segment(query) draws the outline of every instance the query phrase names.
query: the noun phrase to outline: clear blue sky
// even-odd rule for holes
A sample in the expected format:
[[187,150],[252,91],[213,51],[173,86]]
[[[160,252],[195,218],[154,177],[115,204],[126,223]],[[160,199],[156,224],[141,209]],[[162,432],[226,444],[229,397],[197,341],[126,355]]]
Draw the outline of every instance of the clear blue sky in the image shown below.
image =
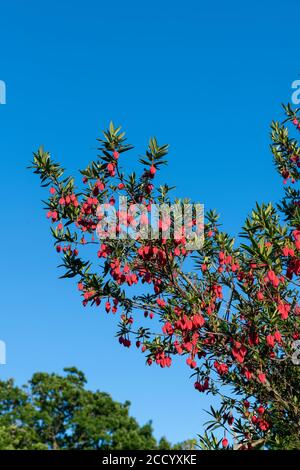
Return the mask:
[[252,2],[191,0],[187,2],[171,0],[145,2],[139,1],[21,1],[11,0],[0,5],[0,79],[7,83],[7,104],[0,107],[1,200],[1,319],[0,338],[7,343],[7,365],[0,367],[1,378],[14,377],[21,384],[36,370],[59,371],[65,366],[76,365],[87,374],[90,387],[108,391],[116,400],[132,400],[132,413],[141,423],[153,418],[156,436],[164,434],[174,442],[201,433],[207,399],[194,391],[187,367],[182,362],[167,370],[145,366],[143,356],[135,351],[123,349],[114,338],[115,324],[102,310],[82,308],[73,282],[58,281],[58,258],[54,255],[49,229],[40,201],[45,195],[39,187],[38,179],[25,169],[33,151],[42,143],[71,173],[87,165],[95,156],[96,138],[111,119],[123,125],[138,153],[142,152],[149,137],[155,135],[161,143],[171,143],[170,164],[163,174],[170,183],[177,185],[177,194],[200,200],[208,208],[218,208],[227,229],[235,233],[255,201],[277,200],[280,190],[280,180],[273,170],[269,148],[269,122],[281,117],[280,103],[290,100],[292,82],[300,77],[299,28],[300,6],[298,0]]

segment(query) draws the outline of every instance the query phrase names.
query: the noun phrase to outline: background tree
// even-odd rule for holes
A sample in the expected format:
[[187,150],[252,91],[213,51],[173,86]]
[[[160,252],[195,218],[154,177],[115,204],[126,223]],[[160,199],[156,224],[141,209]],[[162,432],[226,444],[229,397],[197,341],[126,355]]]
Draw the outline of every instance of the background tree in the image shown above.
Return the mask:
[[[20,387],[15,386],[12,380],[0,381],[0,450],[16,449],[37,450],[49,449],[53,450],[74,449],[86,450],[90,449],[101,450],[170,449],[171,445],[164,437],[158,443],[153,435],[151,423],[140,426],[134,418],[129,415],[130,402],[120,403],[113,400],[108,394],[98,391],[93,392],[85,389],[86,381],[84,374],[75,368],[65,368],[65,375],[42,373],[35,373],[26,386]],[[187,443],[179,444],[179,449],[189,444]]]
[[[83,305],[104,305],[107,314],[120,312],[119,341],[124,347],[131,347],[134,338],[136,346],[145,354],[147,365],[155,363],[162,367],[170,367],[175,356],[185,356],[187,365],[193,372],[195,390],[204,393],[219,394],[222,402],[220,410],[210,409],[212,419],[201,441],[204,448],[299,448],[300,437],[299,430],[299,368],[294,359],[299,334],[300,214],[300,194],[294,185],[299,179],[300,153],[297,137],[300,127],[299,110],[286,106],[286,119],[281,123],[272,123],[272,150],[276,168],[288,184],[284,197],[278,205],[258,204],[247,219],[238,240],[221,230],[217,212],[207,211],[204,228],[205,240],[202,249],[188,252],[186,226],[178,232],[175,215],[160,217],[159,238],[123,237],[148,219],[142,211],[136,211],[137,204],[142,204],[150,210],[152,204],[171,204],[170,189],[167,184],[154,184],[157,171],[165,162],[168,145],[159,146],[153,137],[141,161],[142,172],[125,175],[120,162],[132,147],[126,143],[125,134],[111,124],[99,143],[99,158],[82,171],[84,188],[75,187],[74,178],[64,176],[64,170],[41,148],[34,154],[33,167],[45,187],[50,185],[50,196],[46,204],[47,216],[53,224],[52,231],[57,252],[62,254],[63,278],[77,277]],[[109,225],[99,232],[99,227],[120,193],[128,198],[128,209],[119,208],[116,231]],[[84,257],[85,245],[95,245],[95,254]],[[224,429],[223,439],[218,439],[211,433],[218,428]],[[144,288],[142,294],[135,289],[127,289],[138,284]],[[198,221],[193,218],[192,223],[198,236]],[[193,272],[187,258],[191,255],[194,265]],[[189,201],[174,199],[181,206]],[[165,237],[166,228],[170,230],[171,236]],[[95,237],[101,234],[101,242]]]

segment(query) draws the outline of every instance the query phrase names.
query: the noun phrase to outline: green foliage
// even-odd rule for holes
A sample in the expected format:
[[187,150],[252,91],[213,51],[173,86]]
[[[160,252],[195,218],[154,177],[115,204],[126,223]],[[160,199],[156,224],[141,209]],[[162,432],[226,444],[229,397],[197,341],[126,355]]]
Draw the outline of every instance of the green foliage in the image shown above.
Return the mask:
[[123,450],[146,449],[171,449],[171,444],[163,437],[158,443],[153,436],[151,423],[140,426],[134,418],[129,415],[130,402],[120,403],[114,401],[109,394],[98,391],[93,392],[85,388],[86,382],[84,374],[75,368],[66,368],[64,375],[44,373],[35,373],[27,385],[21,388],[15,386],[13,380],[0,381],[0,450],[29,450],[50,449],[54,450],[73,449]]
[[[148,209],[159,203],[172,204],[169,184],[156,183],[156,173],[165,162],[168,145],[159,146],[155,138],[151,139],[145,154],[139,161],[144,168],[142,174],[137,171],[126,176],[119,155],[133,148],[125,143],[125,134],[111,123],[100,142],[100,157],[83,171],[85,190],[75,194],[73,178],[62,179],[63,171],[41,148],[34,156],[33,167],[44,185],[51,184],[47,217],[55,224],[52,233],[57,251],[63,255],[61,267],[65,269],[64,277],[77,277],[83,305],[100,305],[104,299],[106,313],[120,313],[117,336],[120,343],[127,348],[135,344],[144,353],[147,364],[169,368],[176,357],[183,356],[195,380],[194,386],[197,391],[221,396],[221,410],[211,409],[207,431],[200,443],[203,448],[232,448],[236,449],[269,448],[296,448],[300,442],[299,367],[293,362],[294,342],[300,338],[299,280],[300,276],[300,191],[292,186],[300,180],[300,147],[297,139],[300,129],[300,110],[289,105],[284,107],[286,117],[282,123],[274,122],[271,127],[272,151],[275,167],[287,186],[279,204],[257,203],[242,227],[241,240],[222,231],[217,211],[207,211],[204,223],[204,243],[201,249],[193,252],[187,249],[186,227],[175,232],[176,215],[161,217],[158,237],[115,237],[116,231],[110,228],[99,234],[97,228],[104,213],[98,211],[103,202],[114,206],[118,195],[126,196],[128,209],[140,202]],[[139,225],[141,221],[127,213],[127,209],[119,211],[118,235],[129,232],[129,219]],[[83,249],[86,244],[97,244],[97,257]],[[187,272],[186,260],[190,255],[195,263],[194,272]],[[162,236],[163,225],[170,229],[170,236]],[[213,434],[217,429],[225,434],[221,440]],[[188,199],[175,200],[179,205],[191,203]],[[231,397],[224,396],[224,388],[230,388]],[[132,293],[129,288],[137,284],[140,288]],[[155,317],[152,327],[145,319]],[[196,220],[191,220],[190,228],[196,226]]]

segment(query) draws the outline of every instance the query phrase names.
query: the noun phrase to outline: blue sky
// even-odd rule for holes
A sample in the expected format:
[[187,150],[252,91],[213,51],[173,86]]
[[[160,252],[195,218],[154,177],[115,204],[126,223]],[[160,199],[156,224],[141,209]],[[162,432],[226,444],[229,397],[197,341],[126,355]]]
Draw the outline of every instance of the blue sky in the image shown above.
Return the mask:
[[[280,104],[291,99],[291,82],[299,78],[299,24],[300,6],[298,0],[253,2],[227,1],[205,2],[201,0],[179,1],[119,1],[10,1],[1,4],[1,30],[0,78],[7,84],[7,104],[0,107],[1,200],[3,205],[1,220],[1,319],[0,338],[7,344],[7,365],[0,367],[1,378],[15,377],[18,383],[24,382],[35,370],[61,371],[64,366],[76,365],[87,374],[90,387],[110,392],[116,400],[132,400],[132,414],[142,423],[152,418],[156,436],[165,435],[174,442],[198,434],[206,417],[202,410],[209,402],[194,391],[187,367],[179,362],[169,370],[145,366],[143,356],[135,351],[123,349],[114,338],[115,322],[100,309],[83,309],[73,283],[59,280],[57,266],[60,260],[54,255],[47,222],[40,201],[45,195],[36,177],[26,170],[33,151],[42,143],[71,174],[86,166],[95,156],[96,138],[111,119],[125,128],[130,142],[135,144],[137,156],[143,151],[150,136],[155,135],[161,143],[171,143],[169,166],[163,170],[163,177],[177,187],[176,194],[204,202],[206,208],[217,208],[227,229],[236,234],[245,217],[256,201],[275,201],[281,195],[281,182],[273,169],[269,146],[269,122],[282,116]],[[128,164],[133,167],[134,152]]]

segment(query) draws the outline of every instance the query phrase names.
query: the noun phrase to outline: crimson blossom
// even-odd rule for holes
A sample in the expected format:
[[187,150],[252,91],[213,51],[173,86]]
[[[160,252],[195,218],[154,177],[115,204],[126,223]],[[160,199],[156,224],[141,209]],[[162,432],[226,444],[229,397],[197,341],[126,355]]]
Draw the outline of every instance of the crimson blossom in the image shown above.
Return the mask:
[[[83,184],[76,187],[73,177],[64,177],[64,170],[41,147],[34,155],[32,167],[50,191],[46,207],[56,251],[62,255],[63,278],[77,278],[77,286],[84,306],[98,306],[110,315],[119,315],[118,341],[126,348],[133,346],[141,350],[148,366],[170,367],[176,357],[182,356],[191,372],[196,392],[219,395],[221,403],[218,410],[210,409],[211,418],[199,443],[203,449],[298,448],[300,443],[299,382],[300,375],[297,354],[300,308],[298,304],[300,265],[300,192],[295,186],[299,179],[300,153],[297,135],[300,129],[300,112],[289,105],[285,108],[285,121],[272,123],[271,144],[275,167],[286,183],[282,200],[277,204],[258,204],[246,220],[238,241],[222,230],[217,212],[211,210],[205,213],[204,240],[201,249],[187,250],[187,226],[178,232],[174,213],[160,220],[159,233],[155,238],[122,236],[129,227],[139,229],[142,214],[129,212],[132,206],[143,205],[150,212],[152,205],[189,204],[188,200],[171,200],[171,188],[166,184],[156,184],[158,170],[166,163],[167,145],[159,146],[155,138],[151,139],[144,156],[139,159],[141,172],[126,174],[121,164],[133,147],[126,143],[125,134],[111,123],[103,138],[99,140],[99,157],[81,171]],[[120,195],[126,196],[129,210],[116,210],[117,222],[113,237],[110,228],[102,240],[97,239],[97,226]],[[221,427],[221,439],[212,433]],[[192,217],[189,229],[198,222]],[[169,229],[169,237],[164,236],[164,229]],[[144,221],[147,225],[147,215],[143,212]]]

